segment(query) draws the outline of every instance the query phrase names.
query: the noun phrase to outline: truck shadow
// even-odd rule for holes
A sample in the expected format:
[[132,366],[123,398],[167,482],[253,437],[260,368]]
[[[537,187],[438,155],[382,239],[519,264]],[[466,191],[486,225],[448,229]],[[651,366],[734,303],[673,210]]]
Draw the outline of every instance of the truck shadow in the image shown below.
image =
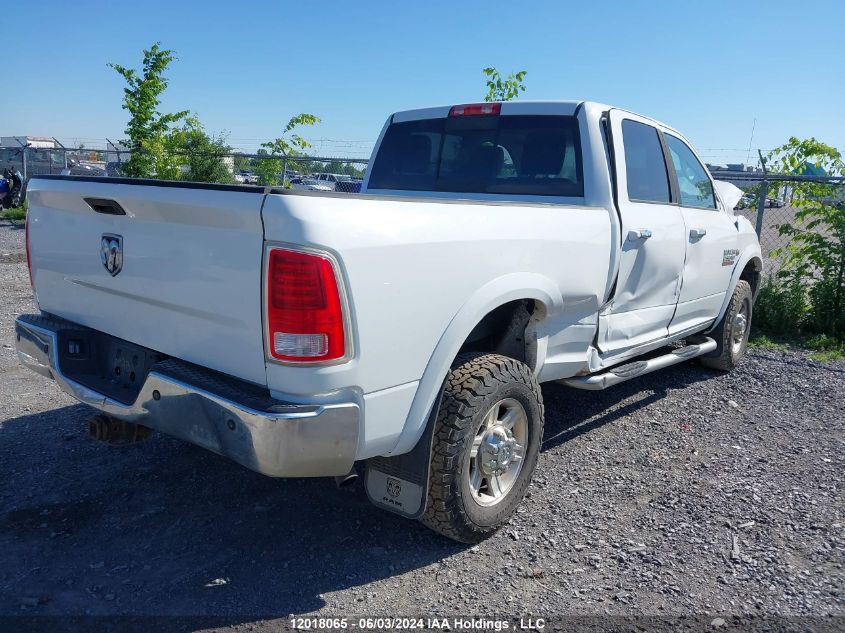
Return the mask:
[[363,610],[382,581],[408,571],[430,566],[436,575],[440,563],[465,547],[432,534],[424,526],[372,508],[360,486],[338,491],[330,479],[272,479],[247,470],[216,455],[160,434],[137,446],[116,450],[87,438],[86,422],[93,412],[82,404],[3,421],[0,437],[0,615],[235,615],[228,624],[313,611],[327,604],[323,594],[351,589]]
[[687,388],[698,382],[715,378],[720,374],[695,363],[686,362],[664,371],[658,371],[620,384],[606,390],[594,391],[574,389],[555,383],[544,383],[542,387],[546,413],[546,417],[542,450],[549,450],[592,430],[635,412],[663,399],[670,390]]
[[8,228],[12,230],[25,230],[25,222],[21,221],[15,221],[3,218],[0,218],[0,227]]
[[[337,601],[323,596],[343,590],[345,609],[365,613],[372,599],[399,574],[424,568],[431,574],[445,573],[442,562],[467,548],[437,536],[420,525],[372,508],[360,485],[350,490],[337,490],[329,479],[274,480],[254,473],[199,448],[159,435],[141,445],[117,450],[89,440],[85,429],[92,410],[76,405],[5,421],[0,436],[0,549],[0,614],[74,615],[199,616],[219,626],[310,612]],[[548,422],[544,449],[551,448],[660,399],[667,389],[681,388],[716,375],[691,365],[679,371],[654,374],[600,393],[581,392],[554,385],[544,386]]]

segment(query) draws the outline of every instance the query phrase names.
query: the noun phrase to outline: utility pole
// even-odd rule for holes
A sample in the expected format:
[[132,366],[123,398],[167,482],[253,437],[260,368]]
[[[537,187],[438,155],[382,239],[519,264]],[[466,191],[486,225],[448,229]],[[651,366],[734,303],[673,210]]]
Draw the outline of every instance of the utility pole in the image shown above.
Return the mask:
[[756,116],[753,121],[751,133],[749,143],[746,160],[747,165],[750,159],[750,154],[753,141],[753,138],[756,127]]

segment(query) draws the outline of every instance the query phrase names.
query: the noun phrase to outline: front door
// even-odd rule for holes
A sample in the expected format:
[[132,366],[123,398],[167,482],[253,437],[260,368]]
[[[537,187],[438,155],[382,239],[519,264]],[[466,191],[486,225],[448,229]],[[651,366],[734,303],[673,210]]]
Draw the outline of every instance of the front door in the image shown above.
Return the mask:
[[680,293],[686,246],[686,229],[681,210],[677,204],[673,204],[669,173],[659,131],[649,120],[619,110],[611,110],[609,116],[616,176],[617,198],[622,227],[622,251],[614,296],[599,315],[598,347],[603,352],[619,351],[665,337],[673,317]]
[[686,258],[680,295],[676,313],[669,327],[670,335],[713,321],[718,315],[728,288],[738,254],[735,249],[737,228],[730,210],[721,209],[715,196],[712,182],[705,168],[687,143],[669,131],[664,131],[664,137],[677,181],[679,200],[686,230]]

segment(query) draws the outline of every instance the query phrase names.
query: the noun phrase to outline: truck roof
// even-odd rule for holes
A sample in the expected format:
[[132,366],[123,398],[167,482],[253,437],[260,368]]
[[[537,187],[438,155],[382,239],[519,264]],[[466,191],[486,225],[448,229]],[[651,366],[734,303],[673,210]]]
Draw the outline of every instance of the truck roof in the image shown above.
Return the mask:
[[[650,117],[622,108],[593,101],[563,100],[521,100],[501,103],[501,115],[574,115],[579,108],[583,108],[590,114],[597,114],[612,109],[617,109],[634,114],[674,131],[673,127]],[[452,104],[421,108],[396,112],[391,116],[390,121],[394,123],[424,119],[447,117],[452,106],[464,104]]]
[[[572,115],[583,101],[526,101],[513,102],[502,102],[501,107],[501,115],[528,114],[545,114]],[[452,106],[459,104],[452,104],[439,106],[421,108],[397,112],[392,115],[392,122],[399,122],[431,118],[447,117]]]

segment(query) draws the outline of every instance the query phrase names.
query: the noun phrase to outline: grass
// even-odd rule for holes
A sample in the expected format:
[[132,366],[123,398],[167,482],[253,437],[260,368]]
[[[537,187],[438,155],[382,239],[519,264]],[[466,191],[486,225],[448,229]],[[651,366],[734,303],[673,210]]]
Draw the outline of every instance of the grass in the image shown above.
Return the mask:
[[845,360],[845,351],[838,349],[840,350],[818,351],[809,352],[809,357],[814,360],[820,362],[829,362]]
[[793,348],[803,348],[811,359],[820,362],[829,362],[845,360],[845,343],[827,335],[818,335],[811,337],[774,337],[754,331],[748,341],[748,347],[754,349],[762,349],[784,353]]
[[759,334],[754,334],[749,338],[748,345],[749,348],[764,349],[774,351],[786,352],[790,350],[790,345],[784,342],[772,339],[767,335],[757,333]]
[[827,362],[845,360],[845,343],[833,337],[821,334],[813,337],[805,342],[806,347],[811,351],[809,355],[814,361]]
[[0,212],[0,218],[16,221],[25,221],[27,211],[25,203],[22,207],[11,208],[4,211]]

